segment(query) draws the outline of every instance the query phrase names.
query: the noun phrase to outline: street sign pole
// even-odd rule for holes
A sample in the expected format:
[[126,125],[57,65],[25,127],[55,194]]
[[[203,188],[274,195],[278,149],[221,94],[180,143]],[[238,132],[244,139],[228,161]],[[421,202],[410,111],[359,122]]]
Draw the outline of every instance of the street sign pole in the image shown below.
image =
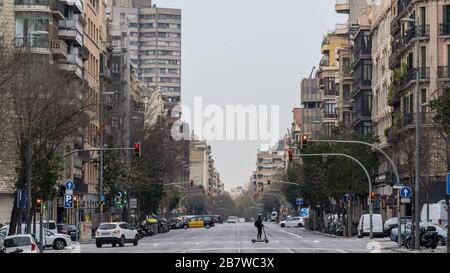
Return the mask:
[[450,173],[448,173],[447,176],[447,193],[446,197],[447,205],[447,244],[446,242],[447,248],[447,253],[450,253]]

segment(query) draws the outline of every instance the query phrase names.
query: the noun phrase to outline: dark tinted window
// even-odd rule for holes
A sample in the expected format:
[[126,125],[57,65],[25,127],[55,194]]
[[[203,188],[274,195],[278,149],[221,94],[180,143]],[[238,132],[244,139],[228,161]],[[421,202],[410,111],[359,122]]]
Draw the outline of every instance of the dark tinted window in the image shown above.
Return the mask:
[[100,230],[105,230],[114,229],[118,226],[115,224],[101,224],[99,227]]
[[13,237],[15,238],[10,238],[5,240],[4,242],[4,246],[8,248],[13,247],[19,247],[24,246],[31,245],[31,241],[29,237]]

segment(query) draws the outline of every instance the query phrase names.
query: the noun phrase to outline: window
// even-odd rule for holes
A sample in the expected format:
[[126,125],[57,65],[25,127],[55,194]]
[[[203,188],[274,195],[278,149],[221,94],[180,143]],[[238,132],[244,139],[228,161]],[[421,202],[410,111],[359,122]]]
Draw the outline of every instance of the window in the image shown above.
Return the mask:
[[[15,12],[15,28],[16,46],[21,46],[26,45],[40,47],[48,47],[48,36],[49,16],[47,13],[39,12]],[[38,32],[40,34],[35,34]]]
[[364,122],[363,127],[363,135],[367,135],[372,133],[372,123],[370,122]]
[[120,13],[120,18],[123,19],[125,18],[125,13]]
[[350,85],[348,84],[344,84],[343,87],[343,94],[344,100],[349,100],[350,98]]
[[325,116],[328,117],[335,117],[337,114],[336,106],[336,102],[333,100],[324,100],[325,112]]
[[363,63],[363,80],[366,81],[371,81],[372,79],[372,64],[370,60],[364,60]]
[[115,73],[119,73],[119,64],[117,63],[113,63],[112,66],[112,72]]
[[364,91],[363,96],[363,114],[366,115],[370,115],[372,110],[372,96],[371,91]]
[[349,127],[351,125],[350,122],[350,113],[348,112],[344,112],[343,115],[343,119],[344,125],[345,127]]

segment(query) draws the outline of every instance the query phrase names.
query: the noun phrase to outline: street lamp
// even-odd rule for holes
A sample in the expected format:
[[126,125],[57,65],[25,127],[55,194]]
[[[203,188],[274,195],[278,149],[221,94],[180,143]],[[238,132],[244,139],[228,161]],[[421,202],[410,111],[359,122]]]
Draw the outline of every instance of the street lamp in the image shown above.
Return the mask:
[[414,223],[414,227],[415,249],[420,249],[420,237],[419,235],[420,231],[419,208],[419,190],[420,168],[420,121],[419,117],[420,107],[420,102],[419,97],[420,89],[419,82],[420,84],[419,64],[419,42],[420,44],[419,38],[418,19],[408,18],[403,18],[400,22],[405,22],[414,23],[414,27],[416,32],[416,132],[415,155],[416,160],[415,169],[415,175],[414,198],[414,216],[415,220]]

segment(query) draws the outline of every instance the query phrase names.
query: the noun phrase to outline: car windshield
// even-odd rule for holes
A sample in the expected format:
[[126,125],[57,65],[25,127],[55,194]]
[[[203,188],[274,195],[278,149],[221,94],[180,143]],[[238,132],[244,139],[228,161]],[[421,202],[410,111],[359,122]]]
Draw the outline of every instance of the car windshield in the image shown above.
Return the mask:
[[115,224],[101,224],[98,229],[101,230],[107,230],[114,229],[118,226]]
[[28,237],[16,237],[12,238],[9,238],[4,241],[4,247],[8,248],[13,247],[18,247],[31,245],[31,239]]

